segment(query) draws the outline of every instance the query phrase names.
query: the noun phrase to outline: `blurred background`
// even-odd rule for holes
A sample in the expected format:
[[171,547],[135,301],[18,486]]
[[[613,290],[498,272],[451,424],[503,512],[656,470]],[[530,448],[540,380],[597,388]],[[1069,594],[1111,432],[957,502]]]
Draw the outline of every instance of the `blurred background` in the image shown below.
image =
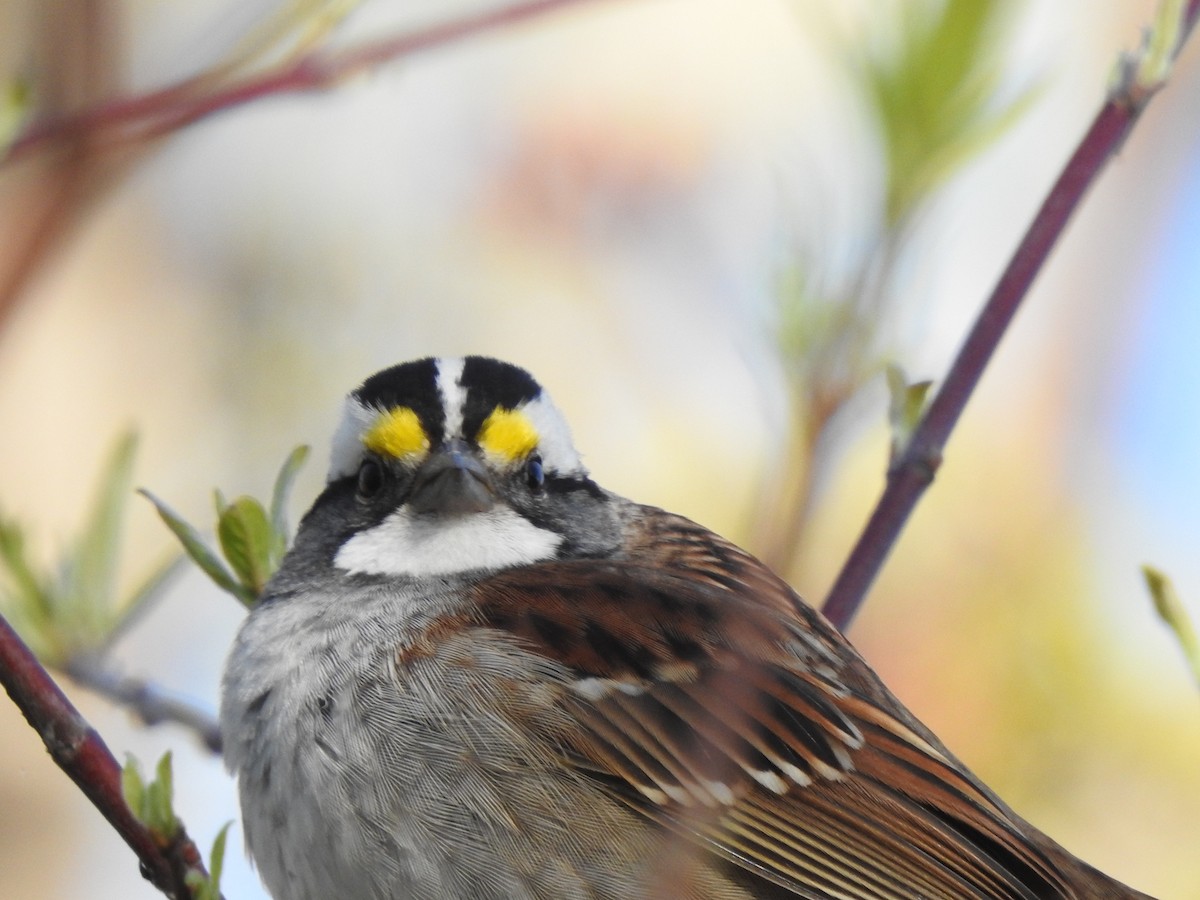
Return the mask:
[[[265,496],[280,462],[298,442],[315,447],[297,487],[294,519],[318,492],[341,396],[378,367],[430,354],[487,353],[524,365],[555,395],[597,480],[612,490],[686,514],[760,553],[819,604],[882,488],[888,441],[883,363],[896,362],[911,379],[937,379],[1062,164],[1101,103],[1119,52],[1135,47],[1155,5],[1149,0],[1025,0],[1021,3],[762,0],[593,0],[384,65],[320,92],[271,97],[229,109],[155,142],[130,142],[74,158],[51,146],[0,168],[0,513],[21,523],[36,557],[49,565],[72,545],[108,451],[126,428],[141,436],[135,478],[193,521],[210,521],[212,489]],[[1009,803],[1075,853],[1158,898],[1200,897],[1200,703],[1176,641],[1155,616],[1137,568],[1150,561],[1168,572],[1196,613],[1200,586],[1200,51],[1192,45],[1053,255],[948,448],[946,461],[849,635],[894,691]],[[353,2],[4,0],[0,4],[0,80],[18,112],[68,112],[233,65],[260,68],[316,48],[350,47],[498,4],[422,0]],[[10,898],[154,898],[130,853],[49,759],[13,706],[0,702],[0,893]],[[222,662],[243,611],[193,570],[115,648],[116,664],[215,711]],[[142,728],[104,699],[67,687],[119,757],[132,752],[148,766],[173,749],[178,810],[203,850],[236,813],[235,788],[217,761],[179,727]],[[131,502],[121,572],[129,584],[174,552],[170,535],[141,498]],[[233,825],[223,887],[230,900],[264,897]]]

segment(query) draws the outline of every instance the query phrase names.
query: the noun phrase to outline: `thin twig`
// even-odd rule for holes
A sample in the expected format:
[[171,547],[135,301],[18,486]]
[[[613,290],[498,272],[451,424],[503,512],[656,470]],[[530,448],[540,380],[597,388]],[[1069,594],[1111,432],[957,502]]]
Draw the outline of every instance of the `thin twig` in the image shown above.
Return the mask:
[[40,736],[54,761],[77,785],[135,853],[140,861],[142,874],[164,893],[174,898],[187,898],[192,894],[184,881],[188,870],[205,871],[200,854],[181,826],[177,835],[164,845],[131,813],[123,798],[120,767],[103,740],[74,707],[4,618],[0,615],[0,681],[29,723]]
[[[917,503],[941,465],[943,448],[1013,317],[1057,241],[1091,185],[1121,146],[1158,86],[1137,83],[1135,67],[1126,64],[1121,82],[1111,93],[1046,198],[969,333],[935,398],[906,446],[890,466],[885,490],[827,597],[822,611],[834,625],[843,630],[849,625]],[[1180,47],[1195,26],[1200,0],[1189,1],[1179,42]]]
[[[203,75],[148,94],[115,100],[36,124],[0,155],[0,165],[25,159],[42,150],[53,152],[51,174],[81,172],[86,162],[90,174],[100,150],[143,151],[150,141],[212,114],[265,96],[323,89],[386,62],[508,26],[584,0],[535,0],[485,12],[329,55],[312,54],[265,72],[229,82]],[[204,871],[200,853],[182,830],[165,848],[129,811],[120,792],[120,768],[100,736],[85,721],[10,626],[0,616],[0,681],[44,742],[51,755],[137,854],[146,877],[168,896],[190,897],[184,878],[187,870]],[[25,284],[67,232],[86,194],[92,195],[94,179],[73,178],[53,196],[34,225],[8,277],[0,278],[0,329]],[[145,683],[98,670],[82,674],[86,682],[128,704],[147,721],[166,719],[182,722],[200,733],[210,748],[219,749],[219,736],[208,718],[160,693]]]
[[199,707],[169,695],[156,685],[143,679],[121,675],[105,665],[101,659],[80,657],[69,660],[63,668],[64,673],[77,683],[128,709],[145,725],[152,726],[166,722],[180,725],[193,733],[211,753],[221,754],[222,746],[219,724],[210,712]]
[[152,142],[212,114],[268,96],[323,89],[389,61],[502,28],[585,0],[533,0],[451,21],[324,56],[313,52],[275,68],[231,81],[209,72],[150,93],[108,101],[73,113],[35,123],[0,155],[0,168],[46,150],[49,171],[41,173],[33,188],[23,190],[35,199],[19,230],[17,242],[5,256],[13,262],[0,268],[0,329],[31,279],[78,222],[82,209],[152,147]]
[[586,0],[534,0],[483,12],[327,55],[312,52],[279,67],[242,78],[205,93],[197,91],[211,82],[203,76],[145,94],[114,100],[75,115],[36,124],[12,144],[0,161],[0,165],[15,161],[47,145],[86,133],[98,142],[144,140],[170,133],[209,115],[265,97],[324,89],[395,59],[436,48],[464,38],[506,27]]

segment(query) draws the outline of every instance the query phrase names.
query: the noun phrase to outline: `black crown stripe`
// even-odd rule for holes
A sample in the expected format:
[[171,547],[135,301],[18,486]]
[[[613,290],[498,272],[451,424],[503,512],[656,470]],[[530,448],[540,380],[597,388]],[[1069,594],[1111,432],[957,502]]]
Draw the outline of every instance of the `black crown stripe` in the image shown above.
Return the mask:
[[367,378],[352,395],[366,407],[384,410],[399,407],[410,407],[420,420],[432,444],[439,444],[444,437],[445,417],[441,397],[437,387],[437,359],[426,358],[417,361],[400,364],[381,371]]
[[541,386],[524,370],[514,365],[491,358],[479,356],[470,356],[465,359],[460,383],[466,390],[466,400],[463,412],[463,435],[474,439],[487,416],[498,406],[505,409],[513,409],[541,395]]

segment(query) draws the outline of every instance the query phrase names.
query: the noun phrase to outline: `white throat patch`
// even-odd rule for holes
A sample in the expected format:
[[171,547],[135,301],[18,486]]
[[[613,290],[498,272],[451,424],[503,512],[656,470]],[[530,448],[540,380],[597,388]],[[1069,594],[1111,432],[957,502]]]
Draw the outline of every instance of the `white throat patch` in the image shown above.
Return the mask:
[[351,573],[403,576],[430,576],[454,574],[475,570],[494,570],[552,558],[562,540],[561,534],[540,528],[508,508],[497,507],[484,512],[450,517],[415,515],[405,508],[398,509],[377,526],[356,534],[341,547],[334,560],[336,566]]

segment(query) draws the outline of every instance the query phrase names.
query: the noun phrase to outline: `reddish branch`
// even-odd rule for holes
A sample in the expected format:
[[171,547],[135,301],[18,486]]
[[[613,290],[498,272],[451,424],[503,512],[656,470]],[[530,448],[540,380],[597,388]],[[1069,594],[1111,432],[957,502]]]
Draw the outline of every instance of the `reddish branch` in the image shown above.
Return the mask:
[[[1131,90],[1115,95],[1104,105],[1042,206],[966,340],[920,425],[889,471],[887,488],[825,602],[825,613],[840,628],[847,627],[910,514],[940,465],[944,445],[1023,298],[1086,192],[1129,133],[1149,96]],[[102,149],[116,145],[133,145],[171,132],[201,118],[263,97],[325,88],[382,63],[531,18],[584,0],[533,0],[332,54],[310,54],[275,69],[222,83],[203,76],[156,92],[106,103],[79,113],[37,124],[11,146],[0,162],[9,163],[48,147]],[[183,834],[164,848],[130,812],[121,797],[119,767],[99,736],[78,713],[8,625],[0,617],[0,680],[56,760],[136,852],[149,879],[167,894],[186,898],[185,871],[202,867],[196,847]],[[1184,35],[1191,32],[1200,9],[1200,0],[1189,0]],[[41,251],[30,256],[33,261],[45,258]]]
[[[30,277],[45,261],[104,181],[98,173],[114,173],[151,139],[164,135],[216,112],[266,96],[324,88],[391,60],[519,22],[583,0],[532,0],[329,55],[311,54],[272,70],[228,82],[206,75],[145,95],[98,104],[36,124],[0,155],[0,166],[26,158],[45,170],[37,181],[35,195],[55,184],[33,211],[25,210],[20,246],[7,248],[10,265],[0,275],[0,326]],[[121,794],[120,767],[103,741],[77,711],[11,627],[0,616],[0,681],[56,761],[140,858],[143,874],[166,895],[179,898],[192,896],[184,877],[189,870],[205,871],[200,854],[183,829],[169,841],[160,840],[132,815]],[[146,700],[145,692],[132,682],[121,682],[116,688]],[[100,154],[116,148],[128,151],[116,158]],[[93,77],[83,82],[93,87],[100,82]]]
[[532,0],[447,22],[328,55],[307,54],[276,68],[232,80],[222,80],[216,75],[202,75],[153,92],[91,105],[81,111],[48,118],[33,125],[0,155],[0,167],[43,153],[34,160],[46,169],[24,193],[33,196],[30,208],[22,213],[15,243],[0,258],[0,328],[30,280],[74,226],[88,204],[155,140],[219,111],[269,96],[323,89],[389,61],[515,24],[585,0]]
[[[838,628],[846,630],[921,496],[933,480],[942,460],[943,448],[993,354],[1035,278],[1090,186],[1122,145],[1154,92],[1130,83],[1114,92],[1099,112],[1042,205],[965,340],[944,381],[904,451],[896,457],[889,470],[886,487],[860,537],[843,566],[824,604],[823,612]],[[1190,0],[1180,40],[1181,47],[1196,23],[1200,0]]]
[[205,871],[200,854],[183,829],[169,841],[161,841],[134,817],[125,802],[121,790],[120,767],[105,743],[70,702],[6,621],[0,616],[0,681],[29,723],[40,736],[54,761],[77,785],[137,855],[144,876],[169,897],[186,898],[192,896],[184,877],[188,870]]
[[142,140],[166,134],[219,111],[235,107],[263,97],[327,88],[390,61],[528,20],[560,8],[577,5],[585,0],[533,0],[492,10],[348,49],[339,53],[304,55],[276,69],[261,72],[212,88],[211,79],[203,76],[147,94],[111,101],[78,114],[36,125],[12,144],[0,165],[23,157],[46,144],[87,133],[94,143],[114,141]]

